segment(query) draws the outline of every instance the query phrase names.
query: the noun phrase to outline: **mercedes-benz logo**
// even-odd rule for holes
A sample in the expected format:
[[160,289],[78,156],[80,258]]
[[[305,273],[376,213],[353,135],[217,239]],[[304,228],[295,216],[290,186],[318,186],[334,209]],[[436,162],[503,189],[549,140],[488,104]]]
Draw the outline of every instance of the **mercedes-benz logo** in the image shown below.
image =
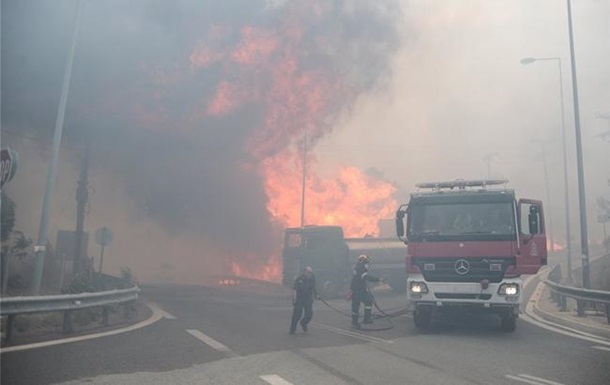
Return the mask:
[[457,260],[454,266],[456,273],[460,275],[464,275],[467,274],[470,270],[470,266],[469,262],[463,259]]

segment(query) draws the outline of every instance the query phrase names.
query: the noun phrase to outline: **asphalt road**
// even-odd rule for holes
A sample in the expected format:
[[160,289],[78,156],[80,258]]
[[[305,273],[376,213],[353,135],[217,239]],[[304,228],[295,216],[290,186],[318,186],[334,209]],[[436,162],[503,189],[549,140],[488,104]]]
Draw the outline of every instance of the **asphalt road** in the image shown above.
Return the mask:
[[[391,330],[370,332],[360,331],[349,328],[350,319],[317,301],[314,307],[314,320],[308,333],[287,334],[291,312],[289,290],[246,284],[234,287],[162,286],[144,287],[143,296],[164,311],[165,318],[149,326],[120,335],[36,349],[1,354],[1,380],[4,384],[176,384],[384,384],[610,384],[610,348],[606,345],[558,334],[520,320],[516,333],[499,332],[499,321],[493,317],[466,317],[440,320],[433,332],[426,334],[417,333],[409,317],[403,316],[392,319]],[[403,297],[382,289],[375,294],[381,307],[390,311],[403,306]],[[348,313],[348,302],[337,298],[329,303]],[[391,326],[386,321],[376,320],[374,327]]]

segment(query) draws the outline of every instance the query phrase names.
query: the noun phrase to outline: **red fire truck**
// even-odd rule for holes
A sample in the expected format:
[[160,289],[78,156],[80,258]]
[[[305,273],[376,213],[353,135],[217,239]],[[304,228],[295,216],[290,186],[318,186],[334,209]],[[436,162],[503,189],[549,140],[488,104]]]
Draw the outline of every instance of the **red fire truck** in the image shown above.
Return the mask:
[[420,330],[429,329],[434,313],[458,311],[489,312],[499,315],[502,329],[511,332],[515,330],[522,303],[523,289],[521,275],[534,274],[547,262],[547,254],[543,207],[540,201],[528,199],[516,199],[514,191],[505,187],[507,180],[456,180],[418,184],[419,191],[411,194],[409,203],[401,206],[397,211],[396,224],[398,237],[408,246],[406,259],[407,281],[407,296],[409,307],[413,312],[415,326]]

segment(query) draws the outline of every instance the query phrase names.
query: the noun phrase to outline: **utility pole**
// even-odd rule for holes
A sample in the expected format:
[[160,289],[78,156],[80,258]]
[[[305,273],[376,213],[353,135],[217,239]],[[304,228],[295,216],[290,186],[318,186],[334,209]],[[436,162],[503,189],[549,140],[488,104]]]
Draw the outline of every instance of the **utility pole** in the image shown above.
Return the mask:
[[567,0],[568,25],[571,67],[573,98],[576,139],[577,171],[578,175],[579,201],[581,236],[582,270],[583,270],[583,284],[584,288],[590,288],[588,232],[586,210],[586,201],[583,163],[582,144],[580,122],[579,101],[578,97],[577,84],[576,67],[574,49],[572,20],[571,9],[571,0]]
[[85,208],[88,201],[88,175],[90,152],[90,146],[87,144],[84,149],[82,158],[80,176],[76,193],[77,209],[75,240],[74,266],[73,270],[75,275],[81,272],[82,268],[83,255],[82,255],[84,231]]
[[487,176],[490,180],[491,178],[491,163],[499,156],[498,153],[489,153],[483,157],[483,159],[487,164]]
[[305,220],[305,202],[306,180],[306,172],[307,152],[308,150],[307,145],[308,135],[307,131],[307,127],[305,127],[304,137],[303,142],[303,157],[302,180],[302,190],[301,213],[301,228],[305,227],[304,226]]
[[[598,135],[604,142],[608,143],[606,164],[610,167],[610,112],[606,112],[604,113],[598,113],[596,118],[601,119],[607,120],[608,124],[608,130]],[[610,215],[610,207],[604,205],[605,211],[600,214],[602,217],[603,235],[604,236],[603,241],[605,246],[608,239],[607,228],[607,222]],[[607,178],[607,186],[610,186],[610,169],[609,167]],[[604,202],[610,202],[610,199],[608,200],[602,196],[600,199]],[[604,213],[607,217],[603,217]]]

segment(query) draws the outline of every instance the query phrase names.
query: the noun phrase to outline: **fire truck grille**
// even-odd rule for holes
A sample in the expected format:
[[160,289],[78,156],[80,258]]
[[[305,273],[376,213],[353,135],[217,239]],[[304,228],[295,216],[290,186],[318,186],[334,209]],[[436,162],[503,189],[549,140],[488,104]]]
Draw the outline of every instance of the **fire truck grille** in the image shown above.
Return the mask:
[[439,299],[476,299],[487,300],[491,299],[492,295],[490,294],[473,294],[451,293],[435,293],[435,297]]
[[417,265],[427,282],[479,282],[485,279],[495,283],[500,282],[503,278],[508,267],[515,264],[515,257],[479,257],[475,258],[471,257],[467,258],[452,257],[450,258],[412,258],[412,264]]

